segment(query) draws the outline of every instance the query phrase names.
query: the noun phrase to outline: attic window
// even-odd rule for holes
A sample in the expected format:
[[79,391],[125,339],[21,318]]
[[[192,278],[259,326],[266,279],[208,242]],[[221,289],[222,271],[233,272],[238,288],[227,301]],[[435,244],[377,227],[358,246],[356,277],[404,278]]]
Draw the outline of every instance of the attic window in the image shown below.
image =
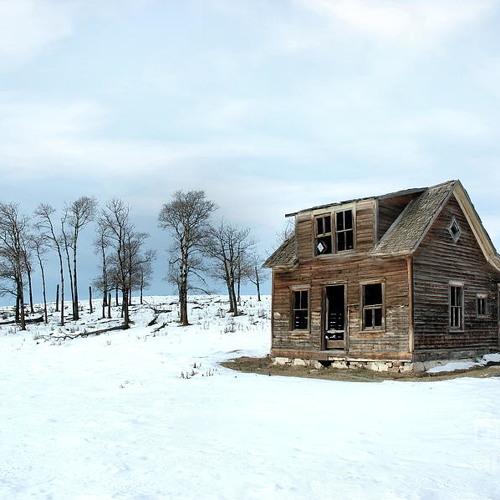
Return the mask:
[[345,210],[347,211],[338,212],[336,215],[336,231],[337,247],[337,251],[342,251],[349,250],[353,249],[354,245],[353,213],[352,210]]
[[454,217],[453,218],[449,226],[448,225],[448,230],[454,242],[458,241],[460,237],[462,232],[458,223]]
[[315,219],[316,223],[315,251],[316,255],[331,254],[333,249],[332,240],[332,232],[331,215],[323,215],[325,216],[320,216]]

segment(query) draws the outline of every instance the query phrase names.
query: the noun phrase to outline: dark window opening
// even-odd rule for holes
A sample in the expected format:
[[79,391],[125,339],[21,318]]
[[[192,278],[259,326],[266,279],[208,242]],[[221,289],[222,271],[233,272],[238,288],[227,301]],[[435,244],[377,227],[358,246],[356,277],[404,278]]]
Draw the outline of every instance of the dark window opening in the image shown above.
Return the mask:
[[332,238],[331,221],[331,215],[316,217],[316,228],[315,251],[316,255],[331,254],[333,251]]
[[463,329],[463,286],[450,286],[450,327],[454,329]]
[[334,286],[328,286],[326,289],[326,331],[325,336],[327,340],[344,340],[345,324],[345,302],[344,285],[338,285]]
[[486,297],[480,296],[479,295],[476,299],[476,304],[477,316],[487,316],[487,302]]
[[293,329],[307,329],[308,327],[309,307],[308,290],[301,290],[299,291],[293,291]]
[[351,209],[346,211],[338,212],[336,215],[336,231],[337,247],[337,251],[341,251],[350,250],[354,248],[354,239],[353,218],[353,214]]
[[383,291],[381,282],[374,284],[368,284],[363,286],[363,323],[364,329],[381,329],[383,325]]

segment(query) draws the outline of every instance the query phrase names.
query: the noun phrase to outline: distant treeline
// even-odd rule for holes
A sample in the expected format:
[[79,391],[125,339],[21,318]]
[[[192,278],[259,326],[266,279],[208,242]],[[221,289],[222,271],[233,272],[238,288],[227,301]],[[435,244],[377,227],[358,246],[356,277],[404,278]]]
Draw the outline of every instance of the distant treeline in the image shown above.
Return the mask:
[[[26,311],[34,312],[32,276],[36,269],[40,270],[45,322],[47,317],[46,265],[50,257],[58,263],[51,268],[58,269],[56,300],[56,311],[60,312],[60,324],[65,325],[65,300],[68,287],[71,299],[72,320],[79,320],[78,250],[81,233],[93,229],[95,233],[94,248],[99,257],[99,262],[92,285],[102,296],[102,314],[104,318],[113,291],[121,295],[122,313],[125,329],[130,323],[129,308],[132,292],[138,290],[142,304],[143,291],[149,286],[153,273],[153,265],[157,250],[145,248],[149,234],[137,231],[130,217],[130,207],[120,199],[111,199],[102,208],[94,197],[82,196],[58,212],[49,204],[41,203],[32,215],[23,214],[16,203],[0,203],[0,295],[12,295],[15,300],[15,320],[23,331],[26,327]],[[207,291],[206,277],[224,281],[230,301],[230,312],[237,316],[242,281],[251,281],[255,286],[260,301],[260,283],[266,278],[261,269],[261,258],[256,251],[256,244],[248,228],[242,228],[223,220],[214,224],[212,217],[217,208],[215,203],[207,199],[204,191],[176,191],[169,202],[163,205],[158,216],[158,226],[170,233],[172,243],[168,251],[168,281],[177,287],[179,297],[181,325],[188,325],[187,298],[189,291]]]

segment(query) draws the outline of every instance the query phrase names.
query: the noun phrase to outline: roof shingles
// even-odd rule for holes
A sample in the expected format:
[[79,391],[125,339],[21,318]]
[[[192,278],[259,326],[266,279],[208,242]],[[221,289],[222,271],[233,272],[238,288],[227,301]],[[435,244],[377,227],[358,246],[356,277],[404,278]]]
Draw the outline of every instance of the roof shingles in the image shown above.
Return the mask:
[[431,187],[426,190],[419,196],[412,200],[382,238],[375,248],[373,253],[377,254],[398,253],[406,253],[414,251],[441,209],[452,193],[456,185],[456,181],[451,181],[446,183]]
[[[409,203],[372,251],[371,255],[403,254],[412,253],[416,248],[455,189],[459,181],[449,181],[432,187],[415,189],[386,195],[377,198],[386,198],[408,193],[415,194],[415,198]],[[295,234],[292,234],[266,261],[263,266],[268,268],[281,267],[291,267],[297,264],[296,243]]]

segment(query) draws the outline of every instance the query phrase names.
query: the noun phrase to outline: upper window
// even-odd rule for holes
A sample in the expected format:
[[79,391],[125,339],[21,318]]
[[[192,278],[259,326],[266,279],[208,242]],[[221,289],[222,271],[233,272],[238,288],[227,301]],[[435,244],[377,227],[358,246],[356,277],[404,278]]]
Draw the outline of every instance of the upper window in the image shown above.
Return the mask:
[[383,283],[374,283],[363,285],[362,290],[363,316],[363,330],[379,330],[383,329],[384,318],[383,317]]
[[354,249],[354,219],[352,210],[344,210],[346,211],[336,212],[333,217],[329,214],[319,216],[315,218],[315,255],[322,255]]
[[464,318],[464,301],[463,286],[451,285],[450,288],[450,328],[458,330],[463,330]]
[[342,251],[349,250],[353,249],[354,245],[353,215],[352,210],[345,210],[347,211],[337,212],[336,215],[336,231],[337,251]]
[[299,290],[293,291],[292,300],[293,300],[292,321],[292,329],[297,330],[301,330],[308,329],[309,319],[309,295],[308,290]]
[[326,214],[325,216],[316,217],[316,234],[315,243],[316,255],[331,254],[333,251],[332,239],[331,216]]
[[453,217],[451,222],[448,227],[448,230],[454,242],[458,241],[460,237],[462,232],[460,227],[455,217]]

